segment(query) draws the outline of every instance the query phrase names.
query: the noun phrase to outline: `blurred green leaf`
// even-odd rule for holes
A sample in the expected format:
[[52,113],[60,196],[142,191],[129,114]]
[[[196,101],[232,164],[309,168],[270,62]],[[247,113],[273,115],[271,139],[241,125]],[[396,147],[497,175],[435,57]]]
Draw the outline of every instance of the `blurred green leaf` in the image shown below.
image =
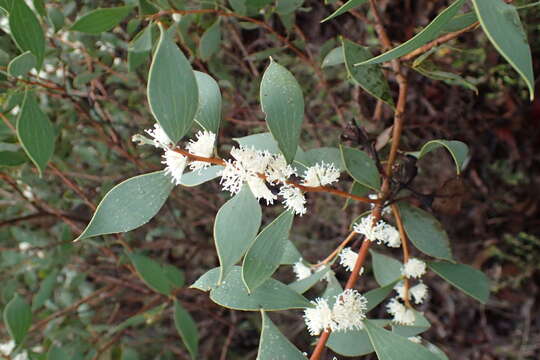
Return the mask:
[[55,136],[54,129],[47,116],[40,108],[32,92],[28,90],[25,95],[21,110],[17,119],[16,129],[18,138],[20,143],[28,156],[37,167],[39,175],[41,176],[53,154],[54,150]]
[[343,64],[345,61],[343,49],[343,46],[340,46],[333,49],[327,54],[323,60],[321,67],[323,68],[336,65]]
[[15,77],[20,76],[27,74],[30,70],[36,67],[36,59],[34,55],[29,51],[27,51],[14,58],[8,65],[7,71],[10,75]]
[[280,331],[264,311],[261,311],[262,321],[262,326],[257,358],[256,360],[307,360],[307,357],[294,346]]
[[290,14],[297,10],[297,9],[301,7],[304,2],[304,0],[277,0],[276,5],[275,12],[280,15],[285,15]]
[[497,50],[521,76],[529,88],[530,100],[534,100],[534,88],[535,80],[533,71],[532,58],[527,36],[524,30],[518,13],[514,5],[508,4],[501,0],[472,0],[476,14],[484,31],[491,42]]
[[120,7],[102,8],[93,10],[90,12],[78,18],[70,28],[71,31],[77,31],[92,34],[99,34],[110,30],[124,20],[134,7],[132,6],[124,6]]
[[117,185],[108,192],[102,200],[96,210],[90,222],[77,240],[83,239],[100,235],[130,231],[148,222],[162,207],[169,195],[174,185],[170,182],[170,177],[165,174],[163,170],[133,177]]
[[25,338],[32,322],[32,314],[30,306],[16,293],[14,296],[6,306],[3,312],[3,319],[9,333],[17,346],[21,344]]
[[489,288],[489,280],[486,275],[482,272],[469,266],[462,264],[457,264],[446,262],[428,262],[428,267],[448,282],[457,288],[473,298],[484,304],[488,301],[490,291]]
[[328,21],[351,10],[356,8],[366,2],[366,0],[349,0],[346,2],[336,10],[330,15],[321,21],[321,23],[324,22]]
[[192,359],[197,359],[198,353],[198,346],[199,336],[197,326],[195,322],[191,316],[180,304],[176,299],[174,302],[174,320],[176,328],[184,344],[188,350],[190,354]]
[[23,152],[19,151],[0,151],[0,167],[4,166],[11,167],[18,166],[23,164],[27,161],[27,157]]
[[50,299],[53,293],[57,280],[58,270],[53,270],[41,283],[40,288],[34,296],[32,302],[32,312],[38,309],[45,304],[46,301]]
[[198,50],[199,55],[202,60],[206,61],[214,54],[219,50],[221,43],[221,29],[219,17],[203,34],[200,40]]
[[260,99],[263,112],[266,114],[266,122],[270,131],[277,142],[281,151],[285,157],[288,163],[292,162],[295,156],[297,150],[301,128],[304,116],[304,101],[302,91],[298,83],[292,74],[282,66],[273,61],[271,61],[263,76],[260,88]]
[[194,73],[189,62],[161,25],[160,28],[161,34],[150,70],[148,82],[148,99],[152,113],[172,141],[176,143],[191,129],[198,105],[198,88]]
[[25,1],[19,0],[14,0],[9,13],[9,24],[12,36],[19,49],[23,52],[29,51],[35,56],[37,63],[37,69],[41,68],[45,51],[45,39],[43,30],[37,18],[31,9],[26,5]]
[[169,278],[168,272],[163,265],[153,260],[146,256],[138,254],[130,253],[128,255],[137,272],[146,285],[155,291],[165,295],[169,295],[174,285]]
[[220,283],[236,263],[240,260],[254,240],[261,224],[262,211],[258,201],[253,195],[248,186],[243,186],[242,190],[221,207],[216,216],[214,226],[214,236],[215,244],[221,267]]

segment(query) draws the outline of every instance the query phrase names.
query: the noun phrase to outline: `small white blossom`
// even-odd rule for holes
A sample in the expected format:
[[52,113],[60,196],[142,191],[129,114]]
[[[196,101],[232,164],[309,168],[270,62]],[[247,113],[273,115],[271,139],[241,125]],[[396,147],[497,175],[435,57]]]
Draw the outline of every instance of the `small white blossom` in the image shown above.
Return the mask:
[[328,185],[334,182],[338,181],[340,174],[339,170],[332,164],[326,164],[323,162],[319,163],[314,166],[308,168],[305,173],[304,178],[302,185],[311,187],[315,187]]
[[417,304],[421,304],[427,296],[428,291],[428,287],[422,282],[421,282],[416,285],[410,288],[409,292],[413,298],[415,303]]
[[387,312],[393,316],[393,321],[398,324],[403,325],[413,325],[415,321],[415,316],[413,311],[401,303],[395,298],[392,298],[387,305]]
[[[199,131],[196,135],[197,139],[196,141],[192,140],[187,144],[186,149],[188,152],[194,155],[207,158],[211,157],[213,153],[214,145],[216,138],[216,134],[208,131]],[[190,163],[190,169],[195,170],[200,170],[210,166],[210,163],[202,161],[194,161]]]
[[301,280],[311,276],[312,273],[310,268],[303,263],[301,257],[298,262],[294,263],[293,268],[293,270],[296,276],[297,280]]
[[408,337],[408,340],[414,343],[421,344],[422,338],[419,336],[411,336],[413,337]]
[[401,244],[399,232],[391,225],[386,223],[382,220],[378,221],[377,223],[373,224],[373,217],[371,214],[367,216],[362,218],[359,223],[354,224],[353,229],[356,232],[365,236],[368,240],[372,241],[376,241],[380,244],[382,243],[390,247],[399,247]]
[[313,308],[308,308],[304,310],[304,319],[310,335],[315,336],[319,335],[323,331],[334,327],[333,314],[326,300],[321,298],[317,298],[316,300],[311,302],[316,306]]
[[234,161],[228,160],[221,174],[221,182],[223,189],[234,194],[238,193],[241,189],[243,184],[251,179],[252,185],[256,188],[250,187],[256,197],[256,192],[268,201],[275,199],[275,195],[269,196],[269,191],[263,181],[264,189],[261,185],[261,182],[255,179],[263,180],[258,175],[264,173],[270,159],[270,154],[266,152],[257,151],[253,148],[242,146],[239,148],[233,148],[230,153],[235,160]]
[[405,263],[401,270],[402,273],[405,277],[410,278],[419,278],[425,274],[426,270],[426,265],[423,261],[416,258],[410,258],[407,263]]
[[158,123],[156,123],[153,129],[148,129],[144,131],[152,137],[154,146],[157,147],[165,149],[172,147],[174,145],[173,143],[165,132],[162,128]]
[[285,158],[282,154],[278,154],[271,157],[266,169],[265,173],[268,182],[273,184],[280,182],[284,183],[287,179],[295,173],[294,169],[289,165],[287,163]]
[[304,195],[300,189],[291,185],[285,185],[281,187],[279,194],[283,197],[283,201],[286,209],[291,210],[296,214],[301,216],[306,213],[306,209],[305,205],[306,203],[306,199]]
[[277,195],[273,194],[271,190],[267,186],[264,180],[258,176],[249,176],[247,179],[247,183],[256,199],[265,199],[267,204],[273,204],[273,202],[277,197]]
[[165,173],[170,175],[172,177],[171,181],[178,186],[181,182],[181,178],[187,163],[187,158],[184,156],[172,150],[167,149],[163,155],[164,161],[161,162],[166,165]]
[[[352,272],[356,263],[358,256],[359,255],[355,252],[349,247],[347,247],[342,250],[339,255],[340,259],[340,264],[347,270]],[[362,267],[359,272],[359,275],[362,275],[364,271],[364,268]]]
[[348,289],[336,297],[336,301],[332,310],[334,321],[332,331],[344,331],[356,329],[360,330],[364,328],[363,321],[366,317],[367,303],[367,299],[356,290],[352,289]]

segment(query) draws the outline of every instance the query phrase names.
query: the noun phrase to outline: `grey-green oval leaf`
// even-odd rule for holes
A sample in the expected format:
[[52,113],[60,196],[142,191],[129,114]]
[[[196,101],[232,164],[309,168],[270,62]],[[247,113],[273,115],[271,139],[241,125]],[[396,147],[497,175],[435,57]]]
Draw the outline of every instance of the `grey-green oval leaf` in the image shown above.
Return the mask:
[[291,211],[283,211],[275,220],[265,227],[255,239],[248,251],[244,259],[242,267],[242,276],[247,288],[251,292],[266,281],[276,270],[279,266],[287,243],[294,216]]
[[5,324],[9,333],[16,345],[21,344],[26,336],[32,321],[32,314],[30,306],[16,293],[14,296],[6,306],[3,313],[4,324]]
[[187,187],[192,187],[197,186],[206,182],[214,179],[220,176],[220,174],[224,167],[219,165],[211,166],[206,168],[185,173],[182,176],[180,184]]
[[[366,61],[361,62],[355,65],[361,66],[371,64],[375,64],[390,61],[405,55],[413,51],[439,36],[444,29],[446,25],[457,13],[462,6],[465,0],[457,0],[439,14],[436,18],[417,34],[412,38],[404,43],[378,56],[372,58]],[[489,2],[492,0],[487,0],[485,1]]]
[[127,232],[147,223],[159,211],[169,195],[174,185],[171,182],[169,176],[165,175],[164,171],[158,171],[152,173],[136,176],[125,181],[117,185],[108,192],[98,206],[89,224],[77,240],[107,234]]
[[263,76],[260,88],[260,99],[263,112],[266,114],[266,122],[270,131],[278,144],[279,148],[285,157],[288,163],[292,162],[295,156],[297,150],[302,122],[304,117],[304,101],[302,91],[298,83],[292,74],[282,66],[273,61],[271,61]]
[[236,263],[240,260],[254,240],[261,225],[262,211],[259,203],[250,190],[248,186],[244,186],[241,191],[232,198],[221,207],[216,216],[214,226],[214,238],[217,252],[221,266],[220,281],[224,278]]
[[17,119],[16,129],[18,138],[25,152],[37,168],[40,176],[45,169],[54,151],[55,133],[53,127],[45,113],[41,110],[32,92],[27,91],[25,95],[21,110]]
[[37,18],[31,9],[26,4],[24,0],[11,1],[13,3],[9,12],[9,24],[12,36],[19,49],[24,52],[29,51],[35,56],[37,63],[37,68],[39,69],[43,61],[45,50],[45,39],[43,30]]
[[198,344],[199,338],[197,326],[195,322],[191,316],[180,304],[176,299],[174,302],[174,318],[175,326],[184,344],[188,350],[190,354],[192,359],[197,359],[198,351]]
[[452,261],[452,256],[450,247],[448,237],[446,232],[436,218],[428,212],[412,206],[406,203],[400,203],[399,206],[405,230],[409,238],[418,250],[426,254],[436,258]]
[[331,50],[325,57],[322,62],[321,68],[322,67],[323,68],[336,65],[343,64],[345,61],[343,52],[343,48],[344,47],[340,46]]
[[374,275],[377,282],[380,286],[385,286],[396,282],[401,276],[401,270],[402,264],[397,260],[393,258],[376,252],[370,249],[370,252],[372,257],[373,269]]
[[117,25],[130,13],[134,6],[121,6],[123,7],[102,8],[94,10],[77,19],[70,29],[70,30],[93,34],[97,34],[108,31],[115,27]]
[[256,360],[307,360],[307,357],[294,346],[280,331],[264,311],[261,311],[262,319],[262,327],[260,340],[259,344],[258,353]]
[[198,105],[198,88],[194,73],[189,62],[184,55],[170,37],[171,35],[160,26],[161,36],[155,52],[150,70],[147,93],[151,110],[155,118],[172,141],[176,143],[191,129]]
[[28,73],[32,68],[36,67],[36,59],[34,55],[29,51],[27,51],[14,58],[8,65],[7,70],[10,75],[15,77],[24,75]]
[[363,151],[347,147],[340,146],[343,162],[345,165],[347,172],[353,177],[355,181],[374,190],[379,190],[380,186],[380,177],[375,163],[373,159],[369,157],[369,155]]
[[452,140],[432,140],[423,145],[418,155],[419,159],[428,153],[438,148],[442,147],[446,148],[451,155],[456,165],[456,170],[458,175],[460,174],[464,167],[465,162],[469,155],[469,151],[468,146],[464,143],[460,141]]
[[372,58],[371,52],[366,48],[346,39],[342,39],[343,49],[343,55],[348,73],[354,83],[358,84],[367,92],[371,95],[385,102],[393,107],[394,103],[388,83],[380,65],[377,64],[358,66],[353,65]]
[[462,264],[457,264],[446,262],[429,262],[428,265],[432,270],[448,282],[468,295],[484,304],[486,303],[489,297],[489,280],[483,272],[469,266]]
[[203,34],[200,40],[198,49],[199,55],[202,60],[206,61],[214,54],[219,50],[221,42],[221,29],[219,17]]
[[222,116],[222,99],[220,89],[218,84],[212,77],[205,73],[194,71],[198,88],[198,109],[195,116],[195,121],[206,130],[216,134],[218,133]]
[[515,7],[500,0],[473,0],[474,7],[482,28],[491,42],[497,50],[523,78],[529,89],[531,102],[534,97],[534,85],[535,81],[533,70],[531,53],[526,34],[521,23],[519,15]]

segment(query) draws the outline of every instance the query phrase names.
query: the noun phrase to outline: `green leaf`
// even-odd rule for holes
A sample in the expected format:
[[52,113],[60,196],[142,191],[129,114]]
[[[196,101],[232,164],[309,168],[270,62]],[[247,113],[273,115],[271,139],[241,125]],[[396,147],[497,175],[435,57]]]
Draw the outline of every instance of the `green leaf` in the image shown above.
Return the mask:
[[409,326],[400,325],[392,324],[392,331],[396,334],[406,337],[410,337],[415,336],[428,330],[431,326],[428,320],[419,312],[415,310],[412,310],[415,316],[415,320],[413,324]]
[[397,282],[397,280],[387,285],[379,288],[373,289],[365,293],[364,295],[368,301],[367,308],[366,312],[373,309],[386,299],[386,298],[392,291]]
[[379,190],[380,186],[380,177],[375,163],[366,152],[348,147],[340,146],[343,162],[347,171],[353,178],[357,182],[374,190]]
[[198,346],[199,336],[197,326],[195,322],[191,316],[180,304],[176,299],[174,302],[174,320],[176,328],[184,344],[188,350],[190,354],[192,359],[197,359],[198,351]]
[[45,51],[45,39],[43,31],[37,18],[31,9],[26,5],[25,1],[17,0],[12,2],[12,5],[9,14],[9,24],[12,36],[19,49],[23,52],[29,51],[35,56],[37,63],[37,69],[41,68]]
[[222,166],[216,165],[218,166],[211,166],[204,169],[188,172],[183,174],[181,180],[180,184],[187,187],[193,187],[209,181],[219,177],[221,172],[225,168]]
[[445,262],[428,262],[428,266],[436,273],[448,282],[468,295],[484,304],[488,301],[490,291],[489,288],[489,280],[483,272],[469,266],[462,264],[457,264]]
[[222,99],[219,86],[215,80],[207,74],[198,71],[194,71],[198,88],[198,99],[199,103],[197,112],[195,116],[195,121],[206,130],[218,134],[222,115]]
[[152,37],[153,23],[148,26],[140,31],[130,43],[128,47],[128,51],[140,53],[148,53],[152,48]]
[[286,244],[284,248],[284,252],[280,262],[283,265],[291,265],[295,263],[302,257],[300,253],[292,241],[289,240]]
[[200,58],[204,61],[208,60],[209,58],[219,50],[221,42],[221,29],[219,17],[203,34],[200,40],[199,44],[198,51]]
[[[372,353],[374,350],[369,337],[365,330],[349,330],[347,331],[332,332],[328,340],[327,346],[335,352],[341,355],[349,357],[356,357],[366,355]],[[377,326],[382,327],[386,326],[389,322],[389,320],[369,320]]]
[[221,270],[219,266],[208,271],[197,279],[190,287],[196,289],[203,291],[208,291],[218,286],[218,281],[220,276]]
[[39,175],[41,176],[54,152],[55,135],[53,127],[45,113],[40,109],[33,93],[27,90],[24,99],[21,110],[17,119],[16,129],[19,141],[27,155],[37,167]]
[[394,103],[388,83],[380,65],[379,64],[358,66],[353,65],[372,58],[371,52],[366,48],[346,39],[342,39],[344,57],[347,70],[349,75],[354,82],[371,95],[385,102],[394,108]]
[[167,273],[163,266],[159,263],[143,255],[131,253],[127,255],[133,264],[137,272],[146,285],[155,291],[165,295],[169,295],[172,289],[172,284],[167,275]]
[[302,161],[301,162],[304,166],[309,167],[316,165],[318,163],[323,162],[327,164],[333,164],[338,171],[342,171],[345,167],[342,159],[340,150],[338,148],[328,147],[323,147],[307,150],[309,151],[304,152]]
[[262,321],[262,326],[261,335],[259,343],[258,354],[256,360],[307,360],[307,357],[294,346],[280,331],[264,311],[261,311]]
[[401,270],[402,264],[397,260],[388,256],[378,253],[370,249],[370,251],[372,257],[373,269],[374,275],[377,282],[381,286],[385,286],[389,284],[394,283],[401,277]]
[[327,275],[330,270],[330,267],[325,267],[323,270],[317,271],[308,277],[300,280],[298,280],[292,283],[288,284],[289,287],[300,294],[304,293],[311,288]]
[[418,344],[412,342],[405,337],[393,333],[377,326],[370,320],[366,320],[364,323],[371,342],[379,360],[434,360],[434,355],[429,350]]
[[408,237],[418,250],[428,255],[441,259],[452,261],[452,255],[447,234],[442,227],[438,220],[429,213],[425,211],[405,203],[399,203],[400,212],[404,223],[404,227]]
[[139,10],[140,15],[150,15],[158,12],[160,10],[150,2],[147,0],[138,0]]
[[468,146],[464,143],[460,141],[452,140],[433,140],[424,144],[421,149],[419,153],[412,154],[416,156],[420,159],[428,153],[432,151],[441,147],[446,148],[452,157],[456,165],[456,170],[458,175],[460,174],[464,167],[465,162],[469,155],[469,151]]
[[14,296],[6,306],[3,313],[4,324],[5,324],[9,333],[16,345],[20,345],[25,338],[32,321],[32,314],[30,306],[16,293]]
[[191,128],[198,105],[198,88],[194,73],[189,62],[161,25],[160,28],[161,34],[149,73],[147,94],[151,110],[154,116],[171,140],[175,143],[181,139]]
[[265,133],[254,134],[240,138],[233,138],[239,145],[248,147],[252,147],[256,150],[263,151],[267,151],[273,154],[279,154],[279,149],[278,144],[275,140],[270,133],[267,132]]
[[77,19],[70,29],[72,31],[77,31],[92,34],[99,34],[110,30],[123,21],[132,10],[134,6],[121,6],[123,7],[100,8],[90,12]]
[[58,270],[54,270],[42,281],[40,287],[38,291],[34,296],[32,302],[32,311],[36,310],[43,306],[47,300],[51,298],[57,281]]
[[171,182],[169,177],[162,171],[158,171],[152,173],[136,176],[129,179],[115,186],[107,193],[98,206],[90,222],[84,231],[76,240],[102,235],[129,231],[145,224],[159,211],[169,195],[174,185]]
[[365,0],[349,0],[336,10],[329,16],[322,20],[321,23],[325,22],[345,13],[361,5],[367,1]]
[[323,68],[336,65],[343,64],[345,61],[342,45],[333,49],[327,54],[323,60],[321,67]]
[[521,23],[519,15],[515,7],[500,0],[472,0],[474,8],[483,29],[489,39],[497,50],[521,76],[528,86],[530,95],[530,101],[534,100],[534,85],[535,81],[533,70],[531,53],[526,34]]
[[32,0],[33,6],[34,4],[34,8],[38,13],[38,14],[44,17],[46,16],[46,10],[44,2],[44,0]]
[[55,32],[59,31],[64,25],[65,23],[65,19],[64,15],[58,8],[54,7],[50,7],[48,10],[48,17],[54,28]]
[[[242,277],[249,292],[251,292],[269,279],[279,266],[287,243],[294,216],[291,211],[285,211],[262,230],[257,236],[247,252],[242,265]],[[242,221],[246,221],[245,217],[240,217]]]
[[280,15],[287,15],[291,14],[299,8],[301,7],[304,2],[304,0],[277,0],[276,5],[275,12]]
[[27,156],[23,153],[20,151],[0,151],[0,167],[4,166],[8,167],[12,167],[17,166],[24,164],[27,160]]
[[475,13],[472,11],[463,14],[459,14],[455,16],[447,23],[445,25],[441,33],[449,33],[459,31],[475,23],[478,19]]
[[423,67],[415,67],[414,70],[427,77],[436,80],[444,81],[446,83],[450,85],[458,85],[473,91],[478,96],[478,89],[475,85],[468,81],[460,75],[449,72],[444,71],[427,69]]
[[184,286],[185,284],[185,276],[183,272],[184,271],[182,271],[176,267],[170,264],[165,264],[163,267],[163,271],[169,282],[173,288],[180,288]]
[[47,353],[47,360],[68,360],[72,359],[71,354],[70,354],[59,346],[54,345],[50,347],[48,352]]
[[302,122],[304,117],[304,101],[302,91],[298,83],[292,74],[282,66],[273,61],[271,61],[263,76],[260,88],[260,99],[263,112],[266,114],[266,122],[269,129],[278,144],[279,148],[285,157],[288,163],[292,162],[295,156],[297,150]]
[[390,61],[405,55],[413,51],[434,39],[441,33],[446,25],[457,13],[462,6],[465,0],[456,0],[454,3],[440,13],[436,18],[417,34],[412,38],[404,43],[378,56],[372,58],[366,61],[361,62],[355,65],[363,66],[361,65],[375,64]]
[[211,300],[224,307],[238,310],[251,311],[263,310],[270,311],[274,311],[292,309],[301,309],[312,306],[308,300],[284,284],[272,278],[267,279],[262,285],[258,287],[252,292],[248,293],[242,278],[242,269],[236,265],[223,281],[221,286],[216,287],[211,290],[210,295]]
[[242,190],[221,207],[216,216],[214,226],[214,236],[215,244],[221,267],[220,283],[236,263],[240,260],[254,240],[261,225],[262,211],[259,203],[253,195],[248,186],[243,186]]
[[29,51],[27,51],[14,58],[8,65],[7,70],[10,75],[15,77],[24,75],[28,73],[32,69],[36,66],[36,59],[34,55]]

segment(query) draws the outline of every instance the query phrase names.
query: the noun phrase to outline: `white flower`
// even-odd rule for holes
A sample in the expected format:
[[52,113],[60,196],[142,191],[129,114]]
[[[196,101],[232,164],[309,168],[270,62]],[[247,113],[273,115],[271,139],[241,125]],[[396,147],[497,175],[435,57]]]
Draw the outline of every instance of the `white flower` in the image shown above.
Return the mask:
[[413,311],[401,303],[395,298],[392,298],[387,305],[387,312],[393,316],[393,321],[398,324],[403,325],[413,325],[415,321],[415,316]]
[[421,344],[422,338],[419,336],[411,336],[413,337],[408,337],[408,340],[414,343]]
[[285,183],[285,182],[291,175],[296,174],[292,166],[288,165],[285,158],[282,154],[278,154],[271,157],[266,169],[265,173],[268,182],[273,184],[279,182]]
[[410,288],[409,292],[413,298],[415,303],[417,304],[421,304],[427,296],[428,288],[423,282],[421,282],[416,285]]
[[167,149],[163,155],[164,161],[161,162],[166,165],[165,173],[171,175],[172,179],[171,180],[174,184],[179,185],[181,182],[181,178],[187,163],[187,158],[184,156],[172,150]]
[[301,257],[298,262],[294,263],[293,268],[293,270],[296,276],[297,280],[301,280],[311,276],[312,273],[310,268],[303,263]]
[[373,217],[371,214],[367,216],[362,218],[359,223],[354,224],[353,229],[356,232],[365,236],[365,238],[371,241],[377,241],[379,244],[383,243],[390,247],[399,247],[401,244],[399,232],[395,229],[392,225],[388,224],[381,220],[374,224],[373,223]]
[[247,183],[251,190],[253,194],[258,200],[262,198],[266,200],[267,205],[269,204],[273,204],[273,202],[277,197],[277,195],[273,194],[271,190],[267,187],[265,181],[261,178],[256,175],[254,176],[249,176],[247,179]]
[[338,181],[340,174],[339,170],[332,164],[326,164],[323,162],[319,163],[314,166],[308,168],[305,173],[304,178],[302,185],[312,187],[324,186],[332,183]]
[[[340,259],[340,264],[348,270],[352,272],[356,263],[358,256],[359,255],[355,252],[349,247],[347,247],[342,250],[339,255]],[[364,268],[362,267],[359,272],[359,275],[362,275],[364,271]]]
[[[270,191],[259,176],[259,174],[264,174],[266,168],[271,157],[269,153],[265,152],[257,151],[253,148],[242,146],[239,148],[233,148],[230,153],[235,160],[234,161],[228,160],[221,174],[221,182],[223,189],[234,194],[238,193],[241,189],[243,184],[250,180],[254,188],[250,185],[253,194],[257,197],[255,193],[265,196],[260,196],[272,202],[277,197],[274,195],[270,196]],[[264,187],[261,186],[261,180]]]
[[[197,156],[204,157],[208,158],[212,156],[215,142],[216,138],[216,134],[208,131],[200,131],[196,133],[197,141],[190,140],[185,149],[190,153]],[[190,169],[195,170],[200,170],[210,166],[210,163],[202,161],[194,161],[190,163]]]
[[410,278],[419,278],[425,274],[426,270],[426,263],[416,258],[410,258],[407,263],[405,263],[401,270],[402,273],[405,277]]
[[364,329],[363,321],[366,317],[367,303],[367,299],[356,290],[352,289],[348,289],[336,297],[336,301],[332,310],[334,323],[333,324],[332,331],[344,331],[356,329]]
[[296,214],[301,216],[306,213],[306,209],[305,205],[306,203],[306,199],[304,195],[301,190],[291,185],[285,185],[281,187],[279,194],[283,197],[283,201],[286,209],[291,210]]
[[304,310],[304,319],[310,335],[315,336],[319,335],[324,330],[330,329],[334,326],[333,315],[332,311],[329,306],[326,300],[321,298],[317,298],[316,300],[311,302],[316,306],[313,308],[308,308]]
[[146,133],[150,135],[153,139],[153,143],[155,147],[159,147],[165,149],[172,147],[174,145],[173,143],[165,132],[162,128],[157,122],[154,126],[154,129],[149,129],[145,130]]

